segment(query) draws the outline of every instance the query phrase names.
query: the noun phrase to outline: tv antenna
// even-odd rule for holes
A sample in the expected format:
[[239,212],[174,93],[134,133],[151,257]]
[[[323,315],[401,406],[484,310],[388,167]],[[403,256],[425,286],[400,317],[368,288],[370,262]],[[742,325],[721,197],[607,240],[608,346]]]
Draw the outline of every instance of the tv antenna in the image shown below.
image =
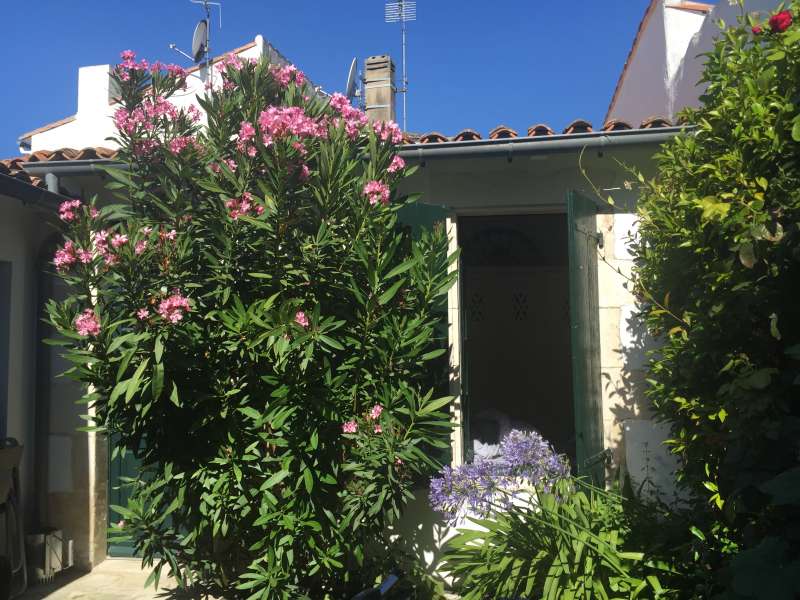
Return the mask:
[[345,90],[345,95],[352,103],[352,100],[358,98],[360,107],[363,102],[363,96],[361,86],[363,79],[360,73],[357,72],[357,67],[358,59],[354,57],[349,68]]
[[410,0],[399,0],[387,2],[385,6],[385,22],[390,23],[400,22],[401,26],[402,46],[402,86],[398,91],[403,94],[403,130],[407,132],[407,103],[408,83],[406,54],[407,44],[407,22],[416,20],[416,1]]
[[189,0],[193,4],[202,5],[205,14],[205,18],[200,20],[195,27],[192,38],[191,49],[191,54],[185,52],[179,48],[173,43],[169,44],[170,49],[174,50],[193,62],[198,65],[205,60],[209,79],[212,77],[210,66],[210,50],[211,46],[210,42],[211,18],[211,6],[217,6],[219,13],[219,29],[222,29],[222,4],[219,2],[214,2],[207,0]]

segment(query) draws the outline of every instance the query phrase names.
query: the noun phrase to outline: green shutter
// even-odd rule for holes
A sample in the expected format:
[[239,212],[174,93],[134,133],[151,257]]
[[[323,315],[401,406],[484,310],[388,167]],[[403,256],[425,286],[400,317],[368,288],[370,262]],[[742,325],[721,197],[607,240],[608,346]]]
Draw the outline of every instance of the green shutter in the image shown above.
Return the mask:
[[577,472],[590,476],[599,485],[604,481],[602,456],[603,448],[602,399],[601,388],[598,291],[597,276],[597,249],[600,238],[596,226],[597,207],[595,203],[575,192],[569,192],[567,196],[569,257],[571,354],[576,437]]
[[[109,524],[117,522],[121,519],[121,515],[117,514],[111,507],[112,505],[127,506],[130,495],[129,489],[123,485],[125,478],[138,478],[138,472],[139,462],[131,452],[126,452],[124,457],[119,453],[112,458],[112,450],[117,443],[117,437],[112,435],[109,439],[109,455],[108,518]],[[117,541],[108,545],[108,555],[114,557],[130,557],[134,556],[133,542],[121,542]]]

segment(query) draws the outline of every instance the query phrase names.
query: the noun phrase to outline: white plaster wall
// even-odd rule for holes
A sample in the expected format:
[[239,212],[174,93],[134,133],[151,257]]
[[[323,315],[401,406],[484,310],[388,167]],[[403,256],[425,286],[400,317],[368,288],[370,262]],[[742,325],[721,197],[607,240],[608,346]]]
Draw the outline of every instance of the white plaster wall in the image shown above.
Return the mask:
[[[701,54],[707,52],[713,48],[714,40],[719,34],[719,20],[723,20],[727,24],[734,24],[741,13],[740,7],[731,5],[727,2],[720,1],[690,41],[683,60],[673,80],[671,95],[673,99],[670,109],[673,115],[685,107],[695,107],[699,105],[699,97],[705,88],[698,85],[703,70],[704,60]],[[745,0],[745,12],[750,13],[761,13],[764,17],[778,6],[779,0]]]
[[[95,147],[117,148],[116,144],[107,138],[114,136],[116,132],[112,118],[118,104],[109,104],[110,90],[109,65],[97,65],[79,68],[79,90],[77,102],[78,108],[74,121],[31,136],[31,151]],[[185,109],[193,103],[203,113],[202,109],[196,101],[196,96],[203,93],[207,75],[206,69],[202,68],[191,73],[187,79],[187,90],[178,92],[169,99],[179,108]],[[242,59],[258,58],[263,55],[270,56],[271,62],[284,63],[285,59],[259,35],[255,39],[255,45],[239,53]],[[214,72],[214,83],[219,82],[221,78]]]
[[664,113],[667,88],[667,78],[665,22],[665,9],[661,0],[653,9],[641,38],[625,74],[613,108],[608,115],[609,119],[620,119],[628,122],[635,127],[647,117]]

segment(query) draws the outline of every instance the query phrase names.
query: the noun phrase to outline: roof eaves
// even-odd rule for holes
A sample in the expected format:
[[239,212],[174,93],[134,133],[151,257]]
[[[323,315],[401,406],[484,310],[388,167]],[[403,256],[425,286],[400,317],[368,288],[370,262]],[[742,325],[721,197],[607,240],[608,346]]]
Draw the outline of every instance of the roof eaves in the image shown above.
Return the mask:
[[684,0],[680,1],[671,2],[665,5],[666,8],[674,9],[692,12],[698,12],[704,14],[710,13],[716,7],[712,4]]
[[42,133],[71,122],[75,120],[77,116],[72,115],[50,123],[22,134],[18,137],[18,141],[21,143],[35,135]]

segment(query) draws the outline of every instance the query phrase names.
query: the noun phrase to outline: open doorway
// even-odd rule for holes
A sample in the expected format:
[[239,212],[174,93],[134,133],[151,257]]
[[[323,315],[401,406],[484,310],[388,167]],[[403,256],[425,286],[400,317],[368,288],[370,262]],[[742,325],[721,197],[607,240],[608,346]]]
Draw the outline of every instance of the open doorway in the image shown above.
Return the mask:
[[523,215],[458,217],[458,236],[461,249],[462,364],[463,392],[465,403],[464,436],[467,461],[476,456],[489,456],[496,452],[496,443],[511,429],[536,430],[575,464],[576,450],[575,416],[572,392],[572,372],[570,351],[569,272],[567,219],[565,213]]

